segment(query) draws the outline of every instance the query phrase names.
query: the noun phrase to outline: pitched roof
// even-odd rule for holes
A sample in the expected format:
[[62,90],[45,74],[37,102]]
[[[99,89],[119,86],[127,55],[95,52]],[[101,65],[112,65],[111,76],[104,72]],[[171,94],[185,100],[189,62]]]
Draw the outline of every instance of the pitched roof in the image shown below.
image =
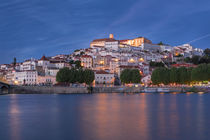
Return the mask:
[[105,38],[103,39],[96,39],[91,42],[95,42],[104,41],[106,42],[116,41],[118,41],[112,38]]
[[186,64],[182,63],[184,64],[173,64],[172,67],[197,67],[197,65],[191,64]]
[[111,74],[113,73],[109,73],[105,71],[101,70],[100,71],[96,71],[96,74]]
[[119,68],[123,68],[128,69],[137,68],[138,69],[140,67],[136,66],[132,66],[124,65],[120,65]]
[[48,61],[48,59],[43,55],[41,59],[40,60]]
[[88,55],[83,55],[80,57],[85,58],[92,58],[92,56]]

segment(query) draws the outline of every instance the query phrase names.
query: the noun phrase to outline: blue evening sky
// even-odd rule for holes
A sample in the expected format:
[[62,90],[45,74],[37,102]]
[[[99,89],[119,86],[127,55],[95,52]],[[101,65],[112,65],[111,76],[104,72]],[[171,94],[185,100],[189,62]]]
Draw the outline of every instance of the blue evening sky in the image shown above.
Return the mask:
[[180,45],[195,40],[197,40],[190,43],[195,47],[204,48],[210,48],[210,0],[0,0],[0,63],[9,63],[13,61],[13,57],[17,57],[18,62],[30,58],[39,58],[44,54],[47,56],[52,56],[58,54],[68,54],[79,48],[88,48],[91,41],[97,38],[104,38],[108,37],[109,33],[113,33],[116,39],[131,39],[139,36],[143,36],[149,39],[154,43],[162,42],[172,45]]

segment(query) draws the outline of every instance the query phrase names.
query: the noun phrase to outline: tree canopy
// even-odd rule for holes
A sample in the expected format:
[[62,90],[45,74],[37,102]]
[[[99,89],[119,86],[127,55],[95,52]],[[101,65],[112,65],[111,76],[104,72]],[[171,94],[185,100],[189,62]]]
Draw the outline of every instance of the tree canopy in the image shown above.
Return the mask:
[[64,68],[60,69],[56,76],[56,80],[57,82],[72,83],[85,83],[89,85],[93,82],[95,78],[94,76],[94,72],[91,70],[87,69],[83,70],[82,68],[77,69],[75,68],[70,69],[68,68]]
[[140,83],[141,81],[141,75],[138,69],[125,69],[121,72],[120,77],[120,79],[122,83],[127,83],[125,84],[132,83]]
[[171,83],[182,84],[188,84],[191,82],[197,82],[206,81],[210,81],[210,64],[202,64],[195,68],[185,68],[187,67],[173,68],[169,69],[165,68],[156,68],[152,73],[151,79],[153,83],[153,84],[157,85],[161,84],[165,84],[166,85]]

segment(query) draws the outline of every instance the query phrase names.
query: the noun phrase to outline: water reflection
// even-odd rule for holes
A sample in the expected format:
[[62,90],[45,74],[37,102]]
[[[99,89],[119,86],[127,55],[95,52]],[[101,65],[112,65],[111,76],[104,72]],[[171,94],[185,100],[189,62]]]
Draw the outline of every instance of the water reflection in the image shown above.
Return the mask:
[[12,140],[21,140],[20,133],[20,117],[21,111],[18,104],[17,95],[11,95],[10,106],[8,111],[9,117],[10,132],[10,136]]
[[65,140],[72,139],[81,140],[85,139],[96,140],[100,139],[101,140],[126,140],[130,139],[135,140],[169,140],[184,140],[188,139],[192,140],[203,139],[209,139],[210,121],[209,122],[210,114],[208,108],[210,105],[210,94],[153,94],[142,93],[138,94],[117,94],[65,95],[41,95],[30,95],[29,98],[24,95],[18,95],[4,96],[4,102],[0,97],[0,105],[3,111],[0,111],[0,117],[8,113],[8,118],[2,117],[0,119],[1,124],[6,127],[7,119],[9,128],[5,127],[4,137],[0,131],[0,139],[23,140],[40,139],[44,138],[45,139],[55,140],[60,139]]

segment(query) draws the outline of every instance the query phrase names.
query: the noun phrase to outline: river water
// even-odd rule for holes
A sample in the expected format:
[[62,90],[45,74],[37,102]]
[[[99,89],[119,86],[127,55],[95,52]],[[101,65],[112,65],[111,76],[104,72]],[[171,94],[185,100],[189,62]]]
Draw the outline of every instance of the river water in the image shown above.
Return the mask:
[[210,140],[210,94],[153,94],[141,93],[139,94],[87,94],[55,95],[28,94],[16,95],[6,95],[0,96],[0,140]]

